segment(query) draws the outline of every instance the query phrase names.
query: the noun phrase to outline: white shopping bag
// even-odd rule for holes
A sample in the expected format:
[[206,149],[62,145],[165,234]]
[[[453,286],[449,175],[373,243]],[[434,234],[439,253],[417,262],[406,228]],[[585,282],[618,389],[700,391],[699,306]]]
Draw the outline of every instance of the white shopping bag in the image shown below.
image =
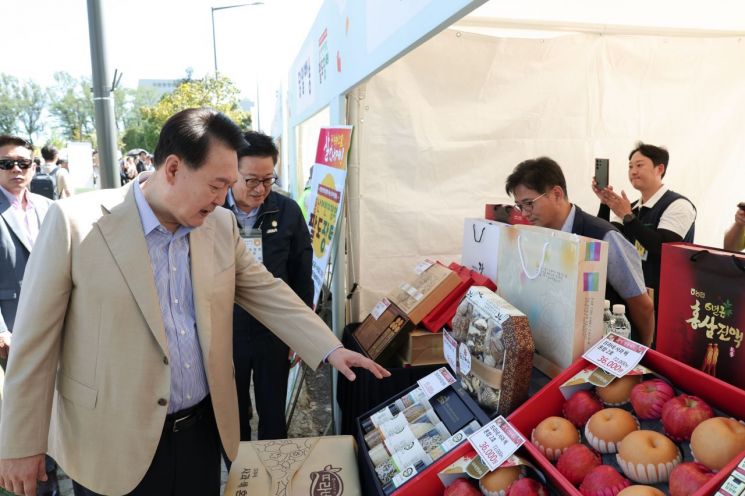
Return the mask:
[[503,229],[498,262],[499,266],[497,285],[499,294],[528,316],[538,355],[535,365],[552,377],[567,367],[586,350],[603,336],[603,309],[606,281],[608,246],[606,242],[556,230],[532,226],[510,226]]
[[465,219],[461,262],[463,266],[486,276],[497,284],[498,256],[501,231],[510,225],[494,221],[483,219]]

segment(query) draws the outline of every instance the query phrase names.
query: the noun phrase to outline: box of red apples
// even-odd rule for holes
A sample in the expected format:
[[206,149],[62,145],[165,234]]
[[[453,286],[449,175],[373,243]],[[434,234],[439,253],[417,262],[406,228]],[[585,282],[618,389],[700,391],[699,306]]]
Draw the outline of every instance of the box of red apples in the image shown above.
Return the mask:
[[529,440],[523,447],[537,461],[537,466],[565,495],[613,496],[630,485],[648,485],[659,491],[635,492],[629,489],[621,494],[662,494],[703,496],[714,494],[745,455],[745,424],[739,421],[745,418],[745,391],[719,380],[652,350],[648,350],[635,374],[613,380],[604,388],[594,387],[585,381],[603,384],[613,379],[581,357],[508,417],[510,422]]

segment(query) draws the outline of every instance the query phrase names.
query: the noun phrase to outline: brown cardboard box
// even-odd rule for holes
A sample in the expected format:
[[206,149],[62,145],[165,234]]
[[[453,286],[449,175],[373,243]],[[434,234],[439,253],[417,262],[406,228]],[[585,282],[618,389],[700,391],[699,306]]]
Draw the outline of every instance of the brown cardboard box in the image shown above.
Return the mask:
[[455,272],[440,264],[434,263],[421,273],[410,278],[388,294],[388,299],[394,303],[406,313],[414,324],[418,324],[451,292],[462,282]]
[[[368,356],[379,363],[386,365],[390,363],[391,358],[395,357],[404,342],[408,333],[414,326],[407,315],[393,303],[388,302],[384,310],[377,318],[375,309],[353,333],[353,337]],[[381,307],[386,304],[381,302]]]
[[405,365],[425,365],[446,364],[443,351],[443,339],[442,332],[433,333],[425,329],[417,328],[409,333],[408,338],[401,352],[401,358]]
[[237,458],[232,464],[224,496],[337,496],[356,496],[361,494],[355,450],[355,443],[352,436],[329,436],[323,437],[247,442],[241,442]]

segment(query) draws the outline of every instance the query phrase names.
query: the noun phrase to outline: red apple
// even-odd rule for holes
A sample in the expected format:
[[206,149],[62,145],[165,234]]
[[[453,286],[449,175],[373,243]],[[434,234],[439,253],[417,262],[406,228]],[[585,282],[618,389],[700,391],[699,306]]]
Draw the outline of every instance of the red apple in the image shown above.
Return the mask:
[[549,494],[544,485],[533,479],[526,477],[513,482],[507,489],[506,496],[548,496]]
[[624,488],[630,485],[630,482],[611,466],[607,465],[599,465],[591,470],[584,479],[579,489],[582,495],[587,496],[615,496]]
[[594,468],[602,464],[602,460],[600,454],[586,446],[582,444],[575,444],[564,451],[559,458],[556,466],[559,472],[567,478],[573,485],[577,486],[581,484],[587,474]]
[[689,441],[693,431],[701,422],[714,416],[711,407],[698,397],[682,394],[670,400],[663,406],[662,413],[662,423],[666,434],[672,439],[676,441]]
[[691,495],[704,485],[708,480],[714,476],[714,472],[710,471],[707,467],[699,463],[693,462],[686,462],[678,465],[672,470],[669,480],[669,490],[671,496],[687,496]]
[[586,390],[580,390],[570,397],[563,405],[562,410],[563,416],[579,428],[583,427],[592,415],[604,407],[594,394]]
[[468,480],[463,478],[457,479],[445,489],[443,496],[481,496],[481,491],[471,484]]
[[636,385],[631,391],[630,398],[632,406],[639,419],[659,419],[661,415],[664,404],[673,397],[675,393],[670,385],[665,381],[658,379],[651,379]]

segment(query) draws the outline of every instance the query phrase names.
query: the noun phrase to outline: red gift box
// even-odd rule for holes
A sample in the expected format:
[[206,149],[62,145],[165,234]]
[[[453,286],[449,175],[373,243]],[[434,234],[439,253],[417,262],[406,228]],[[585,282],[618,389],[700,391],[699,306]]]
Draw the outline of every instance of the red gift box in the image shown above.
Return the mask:
[[[580,492],[540,452],[529,440],[532,430],[545,418],[552,415],[561,416],[561,408],[565,400],[559,387],[591,363],[580,357],[568,368],[556,377],[507,418],[515,426],[528,441],[524,444],[519,453],[537,467],[556,490],[564,495],[581,496]],[[681,390],[701,398],[715,408],[740,419],[745,419],[745,391],[719,380],[652,350],[648,350],[641,363],[653,371],[665,377]],[[437,474],[461,457],[474,451],[470,443],[464,443],[438,460],[392,494],[396,496],[441,496],[444,488]],[[745,455],[744,451],[713,477],[697,492],[692,496],[708,496],[714,494]]]
[[[700,397],[712,407],[736,418],[745,419],[745,391],[710,376],[650,349],[646,352],[641,364],[669,380],[673,385],[686,393]],[[580,357],[568,368],[554,379],[507,418],[528,440],[532,431],[541,421],[550,416],[561,416],[561,410],[565,399],[560,390],[561,386],[591,363]],[[562,490],[563,494],[580,496],[579,490],[560,474],[554,465],[544,457],[532,443],[527,442],[524,446],[538,462],[538,468]],[[692,496],[705,496],[714,494],[745,454],[745,450],[713,477],[698,491]]]
[[427,329],[432,332],[439,332],[446,324],[450,324],[460,302],[465,294],[471,286],[485,286],[496,292],[496,286],[492,280],[481,274],[454,262],[447,267],[455,272],[462,282],[450,293],[422,320],[421,324]]

